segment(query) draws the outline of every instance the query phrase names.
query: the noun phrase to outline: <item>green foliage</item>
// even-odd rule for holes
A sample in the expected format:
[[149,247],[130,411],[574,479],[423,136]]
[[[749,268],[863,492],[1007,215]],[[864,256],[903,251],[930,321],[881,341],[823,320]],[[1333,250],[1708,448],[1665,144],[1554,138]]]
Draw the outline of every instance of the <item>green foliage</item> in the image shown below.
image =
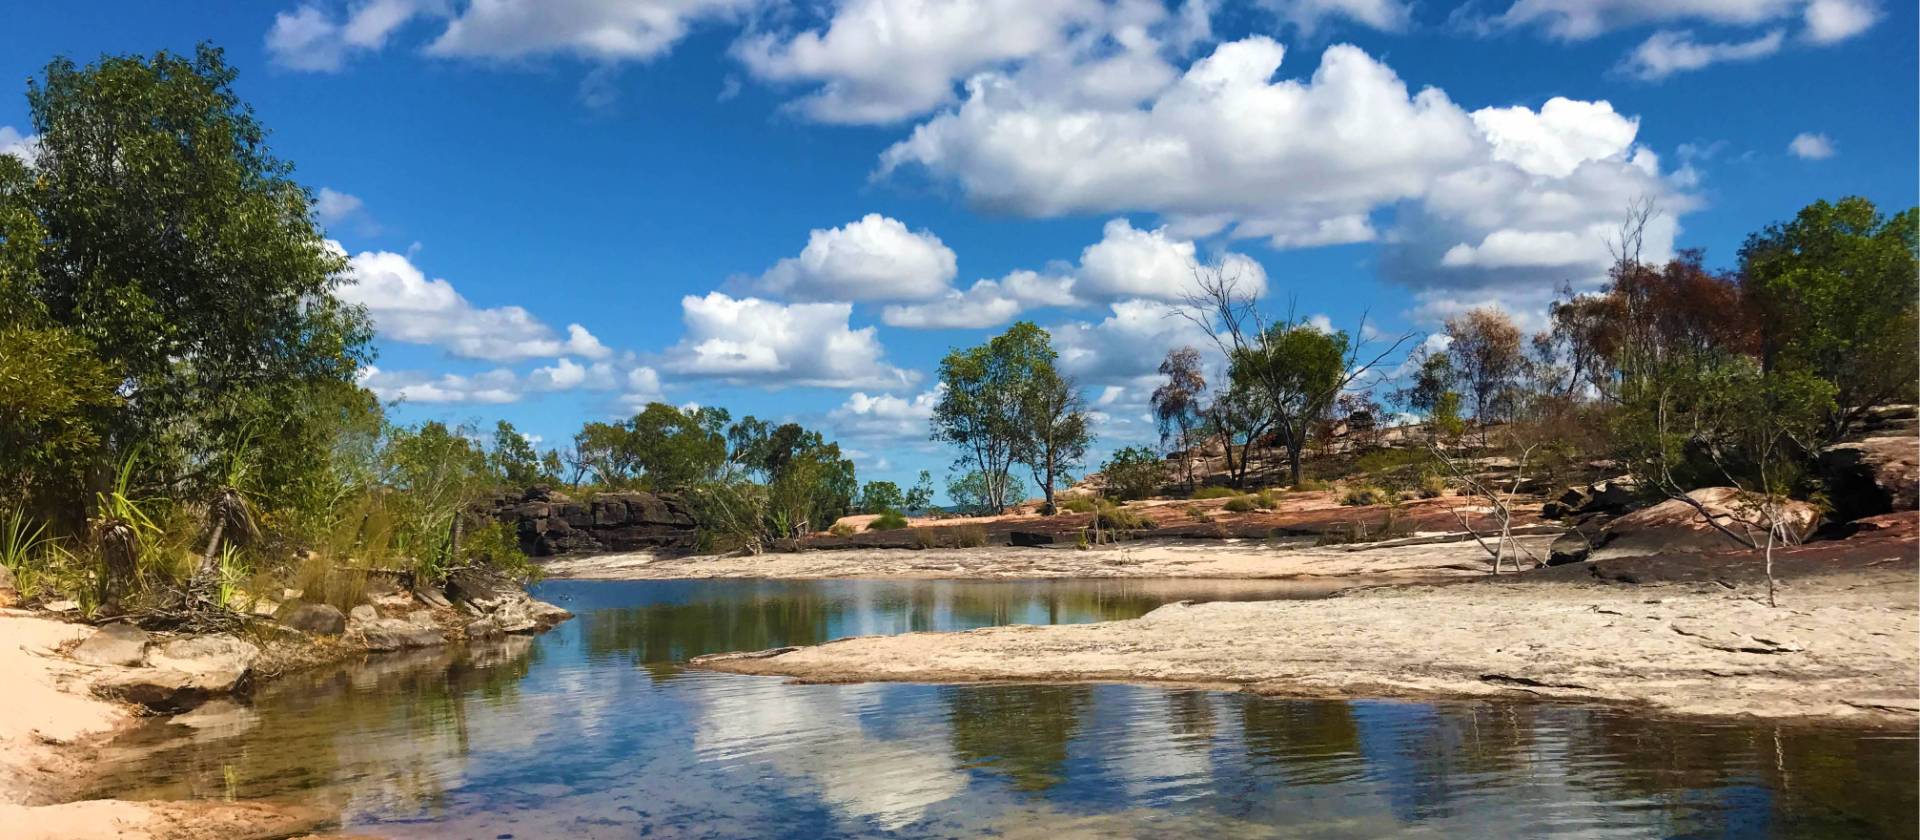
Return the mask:
[[1439,439],[1449,441],[1457,441],[1465,434],[1466,424],[1461,415],[1461,396],[1455,391],[1446,391],[1438,395],[1428,415],[1429,431]]
[[1107,495],[1122,500],[1146,498],[1157,494],[1168,478],[1165,460],[1156,452],[1146,447],[1127,447],[1116,451],[1100,469]]
[[1254,497],[1250,495],[1242,495],[1229,500],[1224,506],[1225,510],[1236,513],[1246,513],[1254,511],[1258,506]]
[[1315,492],[1333,489],[1333,485],[1324,480],[1312,478],[1303,478],[1292,486],[1291,490],[1298,492]]
[[1100,506],[1096,519],[1098,526],[1104,530],[1130,531],[1152,529],[1156,527],[1155,522],[1136,511],[1110,502],[1103,502]]
[[492,521],[468,531],[463,537],[460,549],[460,560],[465,565],[487,567],[521,583],[530,583],[539,580],[544,572],[531,561],[520,547],[516,530],[512,524],[501,521]]
[[972,348],[951,350],[941,361],[939,373],[944,384],[931,421],[934,439],[952,445],[962,453],[954,466],[980,478],[969,490],[969,507],[996,514],[1023,497],[1009,471],[1015,462],[1026,464],[1049,502],[1056,482],[1082,458],[1091,439],[1076,383],[1057,372],[1050,334],[1029,322],[1019,322],[986,343]]
[[[977,469],[957,476],[950,476],[946,487],[949,500],[954,510],[969,515],[990,515],[1004,510],[1005,502],[997,506],[993,500],[994,490],[985,475]],[[1017,501],[1025,496],[1025,488],[1017,477],[1007,476],[999,490],[1006,503]]]
[[1760,331],[1761,357],[1767,373],[1813,377],[1831,384],[1833,404],[1829,432],[1837,434],[1866,407],[1892,400],[1915,400],[1916,343],[1918,282],[1916,228],[1920,226],[1920,210],[1910,209],[1888,219],[1865,198],[1849,197],[1832,204],[1822,200],[1804,208],[1791,223],[1772,225],[1748,239],[1740,253],[1743,282],[1766,327]]
[[838,522],[828,529],[828,533],[837,537],[850,537],[856,533],[855,528],[851,525],[844,522]]
[[908,527],[908,521],[902,513],[892,510],[885,510],[868,524],[866,530],[871,531],[881,531],[896,530]]
[[530,440],[523,435],[508,421],[501,420],[496,423],[491,449],[486,454],[487,464],[495,479],[508,488],[523,489],[545,481],[553,480],[544,470],[540,457]]
[[933,480],[930,471],[921,470],[913,487],[906,492],[901,508],[908,512],[924,511],[930,508],[933,502],[934,490]]
[[81,336],[62,327],[37,329],[0,325],[0,495],[16,501],[47,506],[76,496],[84,485],[87,471],[103,446],[108,417],[122,402],[114,391],[117,381]]
[[1258,336],[1256,341],[1237,348],[1229,360],[1229,376],[1235,387],[1256,395],[1256,403],[1270,419],[1288,455],[1293,479],[1299,479],[1309,427],[1328,415],[1344,382],[1351,376],[1347,357],[1352,345],[1346,332],[1326,332],[1303,323],[1277,323]]
[[1075,497],[1067,499],[1059,504],[1060,509],[1074,513],[1091,513],[1097,509],[1097,504],[1093,499],[1085,497]]
[[1410,493],[1420,488],[1423,479],[1433,467],[1433,456],[1423,449],[1397,448],[1372,450],[1358,458],[1354,465],[1354,473],[1370,484],[1386,490],[1391,494]]
[[1270,488],[1261,490],[1251,496],[1254,506],[1262,510],[1272,510],[1278,508],[1278,498]]
[[1196,521],[1203,522],[1210,521],[1210,515],[1206,509],[1196,505],[1188,505],[1183,511],[1188,518]]
[[1191,494],[1190,498],[1197,500],[1203,500],[1227,498],[1232,498],[1241,495],[1240,491],[1225,486],[1213,485],[1199,488]]
[[434,420],[416,426],[390,429],[384,449],[385,485],[396,491],[381,500],[394,525],[391,535],[393,553],[409,561],[416,580],[424,584],[439,581],[456,565],[463,547],[454,545],[454,525],[493,483],[485,453],[466,436]]
[[896,483],[889,481],[872,481],[866,483],[862,490],[858,507],[862,512],[871,513],[893,510],[900,510],[906,508],[905,498]]

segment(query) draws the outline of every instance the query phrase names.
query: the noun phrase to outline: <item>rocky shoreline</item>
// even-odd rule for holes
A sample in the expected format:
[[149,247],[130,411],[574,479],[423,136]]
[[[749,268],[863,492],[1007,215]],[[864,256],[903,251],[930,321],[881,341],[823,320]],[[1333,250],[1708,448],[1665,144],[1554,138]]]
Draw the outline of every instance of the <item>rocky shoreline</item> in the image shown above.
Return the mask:
[[386,653],[543,632],[572,617],[566,610],[531,598],[519,586],[487,573],[464,569],[451,574],[446,588],[381,590],[346,614],[329,605],[292,601],[278,608],[274,621],[256,620],[237,633],[151,633],[124,621],[93,628],[44,611],[0,609],[0,669],[10,690],[0,702],[0,825],[32,827],[31,837],[150,837],[222,838],[283,837],[314,829],[332,816],[266,803],[66,801],[100,770],[92,760],[113,737],[145,716],[185,716],[222,696],[246,693],[253,685],[296,670]]

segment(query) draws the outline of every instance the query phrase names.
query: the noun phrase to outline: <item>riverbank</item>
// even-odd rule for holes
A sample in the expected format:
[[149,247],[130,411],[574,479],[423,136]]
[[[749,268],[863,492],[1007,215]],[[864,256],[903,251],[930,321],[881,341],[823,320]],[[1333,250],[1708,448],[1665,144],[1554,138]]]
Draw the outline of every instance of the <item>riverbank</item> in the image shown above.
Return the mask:
[[[1184,578],[1273,579],[1351,578],[1360,583],[1485,576],[1491,567],[1491,556],[1463,533],[1433,532],[1392,541],[1352,545],[1313,545],[1313,540],[1145,540],[1082,550],[1069,547],[1043,548],[998,546],[939,549],[845,549],[721,556],[663,556],[641,553],[553,559],[543,564],[547,578],[619,580],[710,578],[774,578],[1033,579],[1056,578]],[[1559,530],[1516,538],[1526,549],[1541,557]]]
[[742,674],[781,675],[805,681],[1048,682],[1122,681],[1234,688],[1289,697],[1509,698],[1628,705],[1679,715],[1789,719],[1910,728],[1920,719],[1920,622],[1912,537],[1850,547],[1847,558],[1831,558],[1832,544],[1780,552],[1780,607],[1769,608],[1752,553],[1636,558],[1632,569],[1615,573],[1597,565],[1451,583],[1368,588],[1326,600],[1169,605],[1136,620],[1074,626],[1011,626],[971,631],[857,638],[791,650],[701,657],[693,666]]

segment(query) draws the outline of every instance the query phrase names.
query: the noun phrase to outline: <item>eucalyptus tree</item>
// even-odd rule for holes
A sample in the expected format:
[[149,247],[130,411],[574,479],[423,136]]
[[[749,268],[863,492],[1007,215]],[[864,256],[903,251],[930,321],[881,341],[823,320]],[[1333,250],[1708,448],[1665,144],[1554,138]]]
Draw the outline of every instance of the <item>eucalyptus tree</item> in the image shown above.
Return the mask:
[[981,509],[998,513],[1013,502],[1010,475],[1013,464],[1026,464],[1051,505],[1057,480],[1083,459],[1090,437],[1084,405],[1075,380],[1059,373],[1049,333],[1029,322],[1017,322],[1005,332],[976,347],[949,351],[939,366],[942,390],[931,420],[933,438],[962,450],[955,466],[968,476],[968,495],[978,497]]

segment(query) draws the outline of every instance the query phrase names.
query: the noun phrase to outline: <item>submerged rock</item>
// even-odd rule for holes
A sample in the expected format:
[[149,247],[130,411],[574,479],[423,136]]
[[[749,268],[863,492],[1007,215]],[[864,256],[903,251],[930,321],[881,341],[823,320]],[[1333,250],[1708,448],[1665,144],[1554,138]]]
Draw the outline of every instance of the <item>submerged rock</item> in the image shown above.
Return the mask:
[[117,623],[103,627],[92,634],[72,651],[72,658],[80,662],[97,665],[136,667],[144,663],[146,650],[151,638],[146,632],[131,624]]
[[293,603],[283,606],[276,614],[276,620],[287,626],[305,633],[317,635],[339,635],[345,631],[348,618],[336,608],[327,604],[303,603]]

